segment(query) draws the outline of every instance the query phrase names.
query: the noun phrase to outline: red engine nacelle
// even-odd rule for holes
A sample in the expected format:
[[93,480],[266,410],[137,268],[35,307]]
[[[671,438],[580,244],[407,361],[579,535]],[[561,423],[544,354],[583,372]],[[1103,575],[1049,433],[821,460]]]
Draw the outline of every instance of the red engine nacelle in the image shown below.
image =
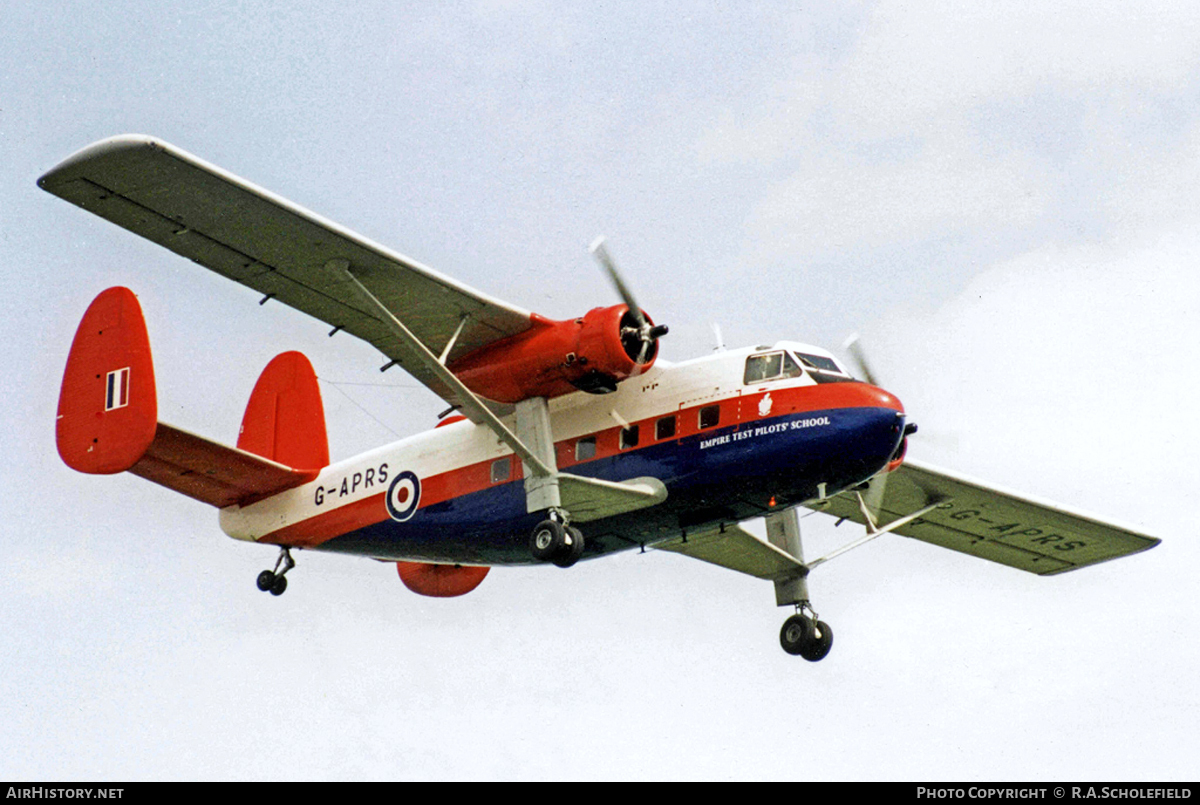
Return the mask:
[[636,321],[624,304],[606,308],[595,308],[581,318],[558,322],[535,314],[531,329],[482,348],[454,361],[448,368],[474,392],[494,401],[512,403],[538,396],[550,398],[578,390],[604,394],[615,390],[616,384],[649,369],[657,357],[657,340],[651,342],[644,362],[637,361],[643,343],[635,331]]
[[396,563],[400,579],[408,589],[421,595],[432,597],[454,597],[463,595],[475,589],[489,572],[490,567],[467,566],[400,561]]

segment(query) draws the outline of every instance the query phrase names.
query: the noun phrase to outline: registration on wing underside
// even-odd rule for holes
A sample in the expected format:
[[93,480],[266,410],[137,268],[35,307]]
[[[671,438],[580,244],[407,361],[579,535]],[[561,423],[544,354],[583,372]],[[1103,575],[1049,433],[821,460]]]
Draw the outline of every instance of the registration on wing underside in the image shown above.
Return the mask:
[[[896,533],[1041,575],[1060,573],[1145,550],[1159,543],[1157,539],[1049,503],[973,481],[908,459],[899,469],[889,475],[878,519],[881,526],[919,509],[940,496],[948,499],[925,516],[897,529]],[[812,508],[860,523],[864,521],[856,499],[851,495],[840,495]]]

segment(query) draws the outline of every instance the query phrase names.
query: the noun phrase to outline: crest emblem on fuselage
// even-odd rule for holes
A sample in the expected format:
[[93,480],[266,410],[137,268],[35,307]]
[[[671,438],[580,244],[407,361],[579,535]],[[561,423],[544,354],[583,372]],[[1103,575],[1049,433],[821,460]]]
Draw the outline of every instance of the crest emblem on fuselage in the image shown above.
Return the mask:
[[769,392],[760,400],[758,408],[759,417],[765,417],[772,411],[773,401]]
[[403,471],[398,474],[389,487],[385,502],[388,513],[393,520],[405,522],[414,515],[419,506],[421,491],[420,481],[416,474],[410,471]]

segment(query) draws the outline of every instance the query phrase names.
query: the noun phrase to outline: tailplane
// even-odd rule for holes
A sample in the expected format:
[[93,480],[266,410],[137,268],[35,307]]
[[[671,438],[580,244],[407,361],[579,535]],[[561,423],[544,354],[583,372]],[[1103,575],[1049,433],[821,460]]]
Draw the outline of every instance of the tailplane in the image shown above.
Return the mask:
[[88,474],[112,474],[127,471],[219,508],[237,504],[245,505],[311,481],[328,462],[328,446],[319,389],[310,363],[301,353],[284,353],[271,362],[260,377],[247,410],[237,448],[229,447],[159,422],[153,363],[144,317],[136,297],[128,288],[117,287],[104,290],[90,305],[79,326],[68,357],[57,411],[56,438],[59,454],[69,467]]

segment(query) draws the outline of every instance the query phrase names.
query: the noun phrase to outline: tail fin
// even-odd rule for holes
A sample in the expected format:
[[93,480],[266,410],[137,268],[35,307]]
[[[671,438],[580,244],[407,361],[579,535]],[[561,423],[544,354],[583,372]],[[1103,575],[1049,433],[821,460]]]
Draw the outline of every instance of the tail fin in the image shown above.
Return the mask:
[[251,395],[242,423],[237,443],[238,448],[290,467],[316,470],[329,465],[329,453],[322,399],[315,373],[308,359],[301,353],[293,351],[283,353],[274,358],[263,371]]
[[69,354],[61,388],[56,423],[56,437],[59,454],[67,465],[81,472],[97,474],[112,474],[130,469],[144,454],[154,439],[157,426],[156,386],[148,336],[140,305],[131,290],[115,286],[104,291],[91,303],[78,328]]
[[[231,448],[158,422],[153,363],[144,319],[137,299],[128,288],[117,287],[104,290],[88,308],[77,331],[67,361],[57,412],[56,433],[58,452],[68,466],[88,474],[111,474],[128,471],[216,507],[245,504],[306,483],[329,461],[321,401],[310,363],[300,353],[286,353],[270,363],[259,381],[247,412],[251,435],[248,449]],[[263,422],[270,422],[271,445],[264,446],[262,439],[268,432]],[[251,416],[257,405],[270,413]]]

